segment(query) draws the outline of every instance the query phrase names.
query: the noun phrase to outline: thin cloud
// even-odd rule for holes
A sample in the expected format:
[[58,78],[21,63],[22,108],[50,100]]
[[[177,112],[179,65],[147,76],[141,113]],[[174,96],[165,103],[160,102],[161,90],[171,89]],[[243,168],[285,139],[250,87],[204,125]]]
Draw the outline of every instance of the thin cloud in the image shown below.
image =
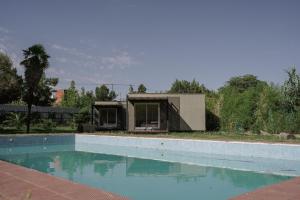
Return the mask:
[[136,64],[136,61],[130,56],[128,52],[124,51],[123,51],[108,57],[103,57],[102,60],[102,64],[107,66],[109,69],[113,69],[117,67],[117,68],[124,69],[133,65]]
[[85,57],[87,58],[91,58],[91,56],[82,52],[75,48],[71,48],[65,47],[61,45],[55,44],[54,44],[50,46],[53,47],[51,48],[58,50],[65,52],[65,53],[77,56]]
[[2,27],[0,25],[0,32],[5,33],[10,33],[12,31],[8,29],[7,28],[3,27]]
[[64,54],[53,59],[60,63],[65,64],[69,63],[73,65],[81,66],[89,68],[93,68],[103,70],[107,69],[110,70],[116,69],[120,69],[122,70],[130,67],[136,64],[137,62],[135,58],[130,55],[128,51],[113,51],[110,56],[91,55],[84,52],[75,48],[71,48],[67,47],[57,44],[52,44],[51,47],[55,50],[61,51],[61,52],[65,53],[65,57]]

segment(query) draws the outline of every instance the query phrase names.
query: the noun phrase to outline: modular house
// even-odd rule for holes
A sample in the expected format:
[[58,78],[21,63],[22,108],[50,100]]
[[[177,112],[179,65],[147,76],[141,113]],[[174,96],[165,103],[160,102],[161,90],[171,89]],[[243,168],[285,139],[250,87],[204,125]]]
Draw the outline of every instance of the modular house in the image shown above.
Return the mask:
[[96,126],[96,130],[126,130],[126,112],[127,106],[125,101],[96,101],[92,106],[92,123]]
[[202,94],[177,94],[155,93],[133,93],[127,95],[127,101],[109,101],[95,102],[92,108],[93,112],[92,123],[96,125],[96,130],[126,130],[130,132],[157,132],[180,131],[200,131],[205,130],[205,96]]

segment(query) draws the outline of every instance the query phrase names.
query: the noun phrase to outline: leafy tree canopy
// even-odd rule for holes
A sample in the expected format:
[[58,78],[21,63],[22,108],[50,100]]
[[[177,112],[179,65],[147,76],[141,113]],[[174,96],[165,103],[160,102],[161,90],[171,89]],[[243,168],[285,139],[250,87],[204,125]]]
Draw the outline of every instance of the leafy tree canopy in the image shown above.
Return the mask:
[[138,93],[146,93],[147,89],[144,84],[140,84],[138,87]]
[[13,66],[12,62],[8,56],[0,52],[0,104],[9,103],[11,102],[19,99],[21,95],[21,90],[22,80],[21,76],[18,76],[16,70]]
[[194,79],[190,82],[186,80],[180,80],[176,79],[172,84],[170,90],[167,92],[172,93],[208,93],[210,92],[204,85],[199,83],[199,82]]
[[78,91],[76,90],[75,81],[72,80],[68,89],[64,90],[64,94],[61,104],[64,107],[76,107],[77,105],[77,104],[79,97]]
[[129,94],[134,93],[134,90],[132,85],[130,85],[128,91]]
[[79,97],[77,101],[77,107],[81,108],[81,109],[85,107],[87,107],[89,109],[94,102],[95,101],[95,97],[93,91],[87,91],[83,88],[81,88],[81,91]]
[[46,106],[51,106],[55,101],[55,100],[52,96],[53,90],[54,92],[54,88],[58,83],[58,78],[46,78],[45,74],[44,74],[41,79],[38,86],[37,91],[34,102],[35,105]]
[[258,80],[256,76],[252,75],[245,75],[243,76],[233,77],[219,90],[220,96],[221,105],[220,112],[221,126],[223,130],[237,131],[241,131],[253,129],[255,122],[254,114],[257,108],[257,102],[259,99],[259,95],[263,89],[264,86],[267,86],[267,83],[262,81]]
[[284,83],[283,88],[283,92],[286,102],[287,106],[289,110],[296,111],[300,106],[300,76],[298,73],[297,75],[296,68],[294,67],[289,70],[285,72],[288,74],[288,78]]
[[253,75],[248,74],[246,75],[233,77],[226,83],[224,87],[221,88],[221,90],[229,87],[235,89],[239,92],[243,92],[252,87],[253,88],[254,88],[260,85],[266,85],[266,82],[262,81],[257,79],[257,77]]
[[117,95],[114,90],[110,91],[109,88],[105,85],[101,85],[100,87],[96,87],[95,92],[97,102],[98,101],[109,101],[114,100],[117,96]]

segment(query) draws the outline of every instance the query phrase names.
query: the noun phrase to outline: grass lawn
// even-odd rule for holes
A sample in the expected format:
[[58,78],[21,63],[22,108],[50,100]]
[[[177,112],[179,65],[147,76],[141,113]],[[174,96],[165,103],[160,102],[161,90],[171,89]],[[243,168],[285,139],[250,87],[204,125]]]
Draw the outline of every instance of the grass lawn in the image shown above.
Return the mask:
[[[180,132],[158,133],[131,133],[124,131],[99,131],[101,132],[89,133],[82,133],[85,134],[106,135],[115,136],[121,136],[144,137],[156,137],[167,138],[190,139],[197,139],[210,140],[233,141],[239,141],[256,142],[279,143],[283,143],[300,144],[300,135],[295,135],[297,139],[293,140],[287,140],[279,138],[279,136],[275,134],[273,135],[269,135],[247,134],[239,133],[215,132]],[[45,129],[40,127],[32,126],[30,133],[38,134],[39,133],[75,133],[77,132],[76,128],[73,128],[69,126],[58,126],[51,129]],[[14,127],[7,127],[0,129],[0,134],[26,134],[25,126],[21,129],[17,129]]]
[[[30,129],[30,133],[72,133],[76,132],[76,128],[73,128],[69,126],[60,126],[54,127],[50,129],[45,129],[40,127],[36,127],[34,126]],[[24,127],[20,129],[16,129],[15,127],[6,127],[1,129],[0,130],[0,134],[26,134],[26,130]]]
[[214,132],[180,132],[158,133],[137,133],[119,132],[113,131],[111,132],[102,132],[90,133],[92,134],[101,135],[122,136],[145,137],[156,137],[167,138],[190,139],[198,139],[211,140],[234,141],[239,141],[256,142],[279,143],[293,143],[300,144],[300,135],[296,135],[296,139],[294,140],[287,140],[279,138],[279,136],[274,134],[275,135],[270,135],[246,134],[236,133]]

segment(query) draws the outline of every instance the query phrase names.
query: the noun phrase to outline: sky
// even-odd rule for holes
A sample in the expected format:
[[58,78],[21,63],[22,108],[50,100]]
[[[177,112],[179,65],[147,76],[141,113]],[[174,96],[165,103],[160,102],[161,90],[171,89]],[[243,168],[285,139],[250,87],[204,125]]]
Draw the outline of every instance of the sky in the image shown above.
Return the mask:
[[37,43],[43,44],[50,57],[50,67],[46,70],[47,76],[59,78],[58,88],[65,88],[69,86],[71,80],[75,80],[77,87],[84,87],[88,89],[93,89],[98,85],[105,83],[125,84],[114,87],[121,97],[129,90],[127,85],[132,84],[136,87],[139,83],[144,83],[150,92],[164,91],[170,88],[171,84],[175,79],[196,80],[210,89],[216,90],[232,77],[247,74],[256,75],[259,79],[278,84],[282,84],[287,77],[284,71],[294,65],[300,71],[300,0],[209,0],[205,1],[197,0],[73,0],[53,0],[49,1],[43,0],[0,0],[0,51],[4,52],[11,57],[19,73],[23,74],[23,67],[19,65],[23,56],[21,51]]

